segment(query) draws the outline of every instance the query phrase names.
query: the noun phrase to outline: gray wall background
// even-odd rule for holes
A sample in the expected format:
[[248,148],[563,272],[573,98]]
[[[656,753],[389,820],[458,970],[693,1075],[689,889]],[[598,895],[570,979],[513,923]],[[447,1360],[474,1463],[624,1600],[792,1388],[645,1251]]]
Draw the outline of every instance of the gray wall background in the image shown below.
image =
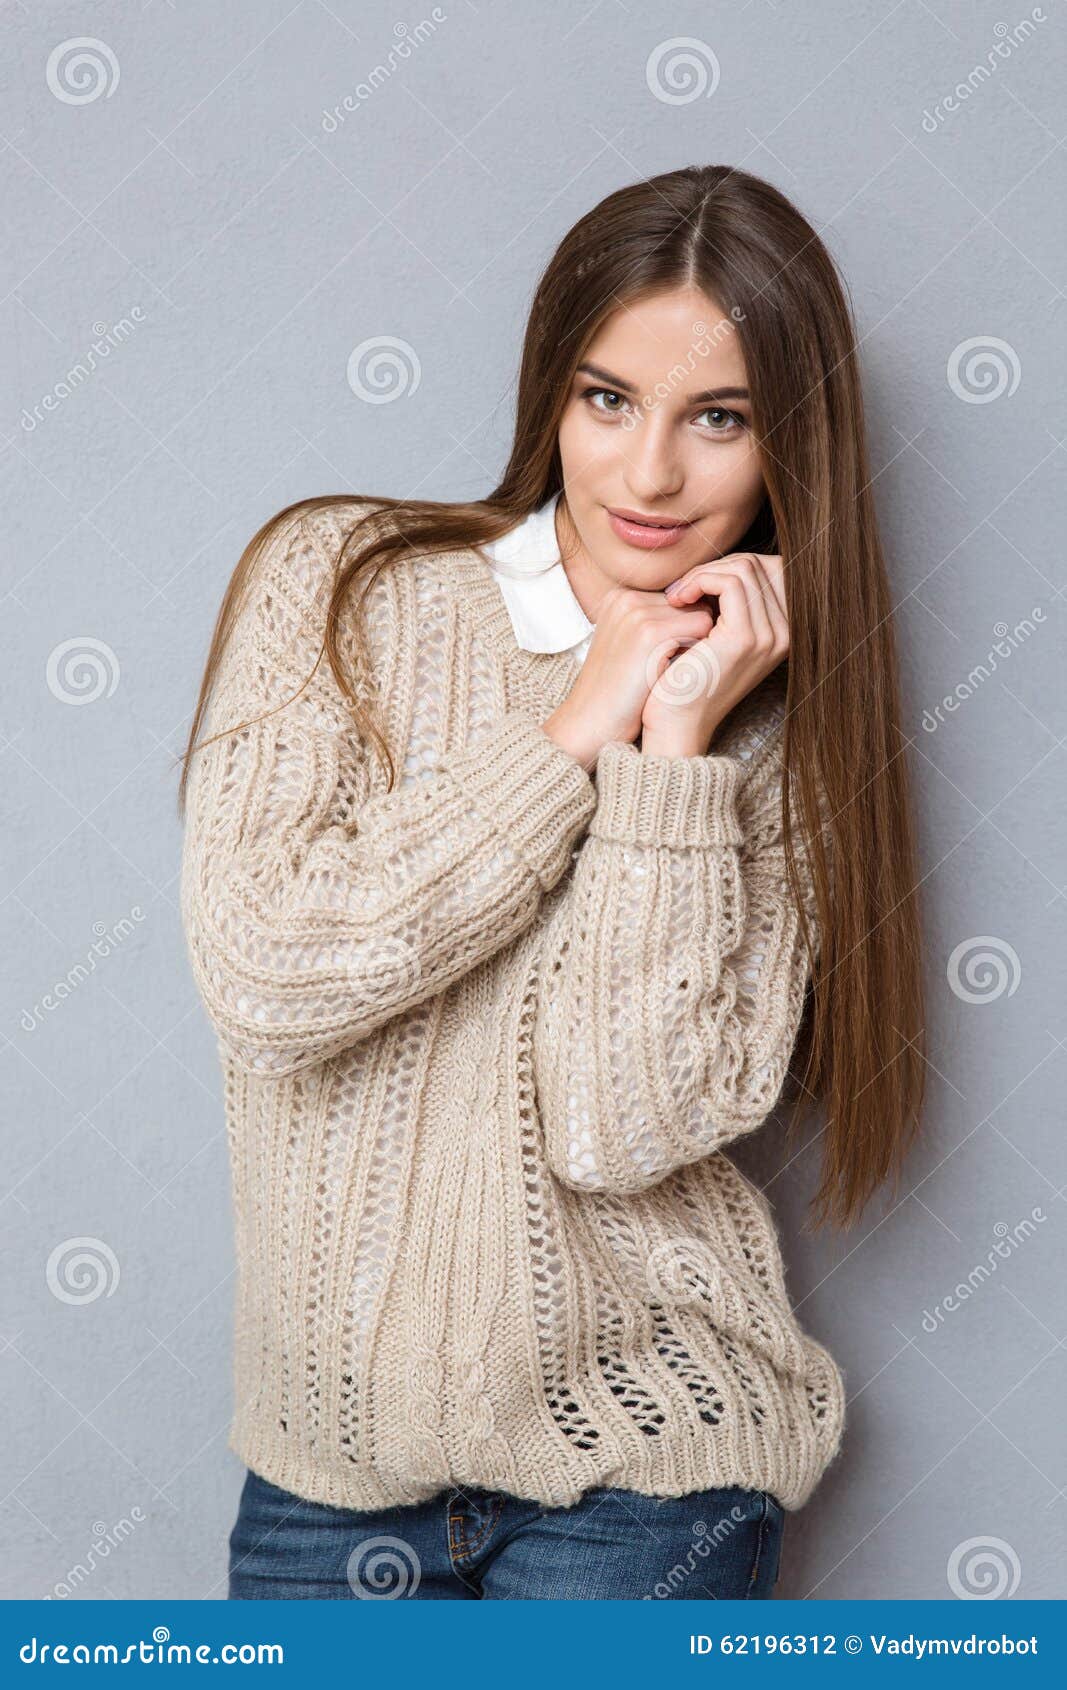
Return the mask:
[[[932,1061],[925,1135],[901,1182],[848,1234],[802,1232],[818,1146],[793,1159],[773,1122],[738,1157],[774,1200],[800,1318],[838,1357],[850,1388],[846,1448],[804,1512],[788,1518],[781,1597],[1064,1596],[1064,849],[1063,559],[1050,496],[1063,470],[1063,389],[1051,357],[1063,310],[1063,7],[1005,8],[986,0],[819,0],[818,4],[499,6],[455,0],[415,15],[346,0],[122,5],[6,8],[3,458],[5,691],[2,746],[4,1138],[0,1364],[8,1430],[0,1450],[0,1591],[4,1596],[219,1597],[242,1471],[227,1448],[232,1257],[226,1151],[213,1039],[190,980],[179,923],[174,769],[220,594],[241,549],[262,519],[291,500],[322,490],[474,498],[493,485],[506,455],[520,336],[537,273],[567,226],[615,186],[686,162],[730,162],[766,176],[799,202],[845,268],[863,341],[876,485],[889,553],[922,835]],[[388,336],[406,343],[403,389],[387,404],[361,398],[347,377],[354,348]],[[665,67],[678,51],[692,63],[676,82]]]

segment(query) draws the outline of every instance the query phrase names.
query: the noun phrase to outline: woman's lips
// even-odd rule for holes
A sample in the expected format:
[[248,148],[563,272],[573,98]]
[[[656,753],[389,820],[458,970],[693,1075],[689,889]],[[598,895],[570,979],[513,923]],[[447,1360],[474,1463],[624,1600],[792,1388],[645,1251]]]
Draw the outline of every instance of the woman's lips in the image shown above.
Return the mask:
[[681,523],[668,527],[653,526],[622,517],[607,508],[608,520],[614,532],[624,541],[641,549],[662,549],[673,545],[687,533],[692,525],[688,523]]

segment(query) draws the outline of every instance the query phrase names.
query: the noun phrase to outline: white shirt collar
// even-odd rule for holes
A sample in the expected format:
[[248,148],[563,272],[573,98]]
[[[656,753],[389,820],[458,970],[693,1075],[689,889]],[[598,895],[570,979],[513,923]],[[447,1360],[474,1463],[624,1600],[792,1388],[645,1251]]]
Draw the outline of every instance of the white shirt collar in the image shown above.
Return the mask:
[[561,494],[557,493],[528,515],[506,535],[480,547],[490,561],[508,610],[517,642],[524,649],[537,652],[559,652],[570,649],[581,663],[587,654],[595,625],[587,618],[569,582],[560,554],[555,529],[555,511]]

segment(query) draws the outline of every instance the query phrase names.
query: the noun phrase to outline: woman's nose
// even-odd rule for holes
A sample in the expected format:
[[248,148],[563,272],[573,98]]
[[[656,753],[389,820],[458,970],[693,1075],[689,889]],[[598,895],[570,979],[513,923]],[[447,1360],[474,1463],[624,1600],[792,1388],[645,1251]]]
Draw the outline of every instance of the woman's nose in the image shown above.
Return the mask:
[[679,460],[670,442],[661,435],[638,431],[625,448],[627,463],[626,477],[636,502],[643,504],[675,496],[681,487],[684,477]]

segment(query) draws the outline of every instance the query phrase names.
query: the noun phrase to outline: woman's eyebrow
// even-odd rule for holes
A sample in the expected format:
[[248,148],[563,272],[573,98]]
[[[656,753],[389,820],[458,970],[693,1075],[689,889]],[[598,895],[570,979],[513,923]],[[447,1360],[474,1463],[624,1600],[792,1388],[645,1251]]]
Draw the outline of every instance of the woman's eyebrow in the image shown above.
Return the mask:
[[[743,387],[725,387],[691,394],[686,397],[686,402],[692,404],[700,402],[715,402],[726,399],[750,399],[749,389]],[[578,366],[578,372],[588,374],[609,384],[612,389],[629,394],[637,394],[636,387],[596,365],[591,363],[583,363]]]

